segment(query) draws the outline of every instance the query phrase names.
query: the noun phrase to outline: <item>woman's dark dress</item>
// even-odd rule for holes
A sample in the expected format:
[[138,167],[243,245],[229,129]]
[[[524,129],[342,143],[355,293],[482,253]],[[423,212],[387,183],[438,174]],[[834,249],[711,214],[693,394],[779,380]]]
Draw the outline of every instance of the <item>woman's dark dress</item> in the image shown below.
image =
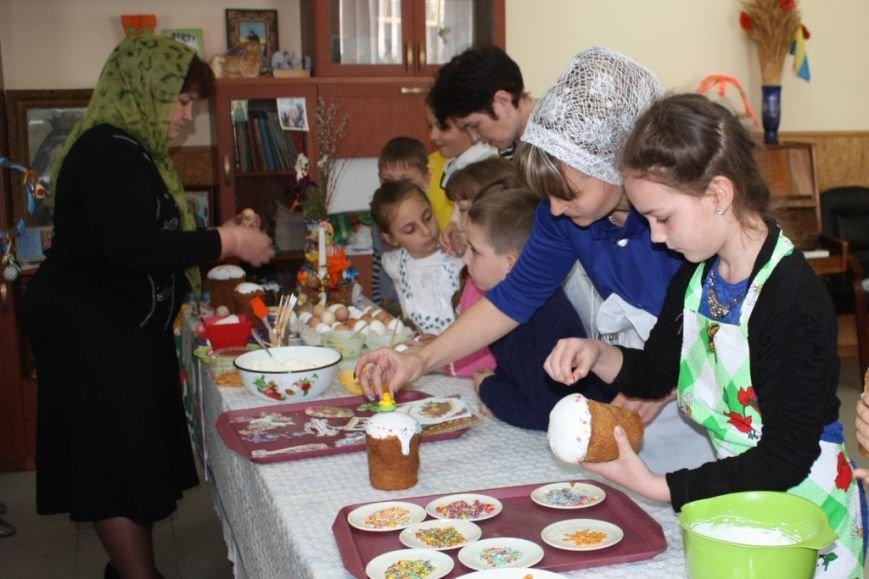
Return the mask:
[[57,182],[55,206],[55,235],[46,259],[28,285],[24,297],[25,326],[36,360],[38,379],[37,472],[37,511],[41,514],[68,512],[75,522],[122,516],[144,525],[171,515],[182,492],[198,483],[182,405],[172,326],[187,286],[183,268],[220,257],[220,240],[216,229],[182,233],[178,209],[145,149],[127,133],[106,124],[84,132],[67,156]]

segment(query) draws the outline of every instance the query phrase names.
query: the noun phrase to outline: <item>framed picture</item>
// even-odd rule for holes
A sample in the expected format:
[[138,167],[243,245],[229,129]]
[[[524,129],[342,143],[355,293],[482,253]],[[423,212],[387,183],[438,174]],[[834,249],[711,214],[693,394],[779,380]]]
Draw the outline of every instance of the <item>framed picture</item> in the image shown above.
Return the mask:
[[261,72],[267,72],[271,70],[271,56],[279,50],[277,22],[277,10],[248,10],[226,9],[226,22],[227,48],[230,50],[236,47],[242,42],[250,40],[260,42],[263,46],[263,50]]
[[162,32],[163,35],[171,38],[196,50],[199,58],[205,60],[204,47],[204,38],[202,29],[167,29]]
[[280,125],[283,130],[306,131],[310,130],[307,118],[306,99],[301,96],[296,98],[277,98],[277,106]]
[[[6,103],[10,156],[13,161],[27,166],[34,170],[51,195],[52,190],[51,169],[69,134],[83,115],[92,93],[90,89],[75,90],[6,90]],[[37,201],[35,209],[31,215],[28,211],[24,188],[20,179],[11,179],[12,209],[13,223],[22,217],[28,226],[48,226],[52,224],[51,211],[45,203]]]
[[185,191],[189,208],[193,214],[197,227],[207,227],[213,224],[211,208],[211,192],[208,188],[201,190],[189,190]]

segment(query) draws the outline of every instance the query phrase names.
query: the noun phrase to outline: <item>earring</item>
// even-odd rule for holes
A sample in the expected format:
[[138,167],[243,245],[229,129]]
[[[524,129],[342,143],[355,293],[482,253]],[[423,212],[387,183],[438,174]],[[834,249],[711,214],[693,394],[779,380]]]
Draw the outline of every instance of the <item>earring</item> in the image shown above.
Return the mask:
[[716,215],[724,215],[724,214],[726,210],[727,209],[719,207],[714,210]]

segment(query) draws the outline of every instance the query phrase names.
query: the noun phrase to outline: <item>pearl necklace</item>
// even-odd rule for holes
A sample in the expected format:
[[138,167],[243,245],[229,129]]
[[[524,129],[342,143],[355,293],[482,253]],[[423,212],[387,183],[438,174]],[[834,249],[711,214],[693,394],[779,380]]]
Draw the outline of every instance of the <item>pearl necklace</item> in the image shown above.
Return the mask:
[[725,305],[719,301],[717,294],[715,290],[716,265],[712,266],[708,280],[707,303],[710,314],[714,319],[719,320],[723,319],[730,313],[731,309],[739,303],[745,297],[745,292],[742,292],[733,298],[730,303]]

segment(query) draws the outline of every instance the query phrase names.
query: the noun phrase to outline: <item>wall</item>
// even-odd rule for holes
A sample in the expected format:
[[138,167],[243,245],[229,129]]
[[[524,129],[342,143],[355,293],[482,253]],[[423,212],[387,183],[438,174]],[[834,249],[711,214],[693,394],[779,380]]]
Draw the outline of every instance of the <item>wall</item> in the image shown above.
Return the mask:
[[[531,94],[542,94],[578,49],[600,43],[629,55],[653,69],[670,90],[693,90],[704,76],[714,73],[733,74],[745,84],[755,108],[759,109],[760,78],[754,47],[737,24],[739,5],[736,0],[617,0],[606,2],[595,0],[507,0],[507,49],[522,67]],[[123,37],[118,15],[146,11],[157,15],[159,28],[204,28],[206,56],[225,51],[225,8],[278,9],[280,37],[284,46],[298,52],[300,44],[298,15],[299,0],[240,0],[225,4],[209,0],[77,0],[1,0],[0,5],[0,41],[7,89],[80,88],[92,86],[109,51]],[[865,107],[865,95],[869,93],[869,68],[865,64],[865,50],[860,44],[865,23],[869,22],[869,4],[863,0],[801,0],[800,9],[813,37],[807,45],[813,77],[809,84],[786,72],[784,82],[782,131],[869,130],[869,108]],[[200,119],[188,144],[209,143],[207,121]]]
[[[611,0],[507,0],[507,50],[521,66],[529,92],[538,96],[551,84],[577,50],[600,43],[631,56],[654,70],[669,90],[694,90],[705,75],[716,73],[733,75],[743,82],[758,115],[760,107],[760,78],[755,48],[738,26],[738,0]],[[157,14],[158,28],[203,28],[207,58],[225,50],[225,6],[214,0],[77,0],[0,0],[0,38],[6,89],[75,88],[92,87],[110,50],[122,37],[119,14],[146,12]],[[801,13],[813,36],[807,45],[813,80],[808,84],[786,70],[783,82],[783,133],[869,131],[869,107],[865,107],[865,95],[869,93],[869,68],[865,63],[865,50],[858,44],[869,16],[869,4],[863,0],[801,0]],[[228,5],[238,9],[277,9],[282,48],[300,51],[299,0],[235,0]],[[196,122],[179,144],[187,146],[211,144],[207,107],[200,103]],[[869,162],[862,153],[866,135],[860,136],[857,164],[844,174],[867,176]],[[368,193],[358,195],[340,208],[365,207]],[[369,176],[371,162],[352,168],[354,174]],[[821,187],[840,183],[834,174],[826,183],[821,170]],[[730,88],[727,99],[740,106],[736,92]],[[839,160],[844,153],[834,151],[824,160]]]

